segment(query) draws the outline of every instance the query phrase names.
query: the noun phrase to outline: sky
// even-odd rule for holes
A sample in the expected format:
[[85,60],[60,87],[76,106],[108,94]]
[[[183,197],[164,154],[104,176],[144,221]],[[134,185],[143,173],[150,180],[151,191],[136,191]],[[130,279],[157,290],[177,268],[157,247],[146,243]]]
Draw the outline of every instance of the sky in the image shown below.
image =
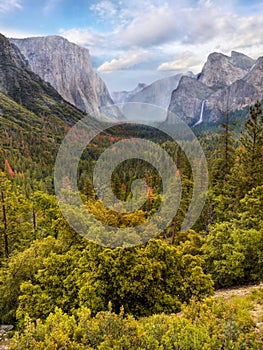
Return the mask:
[[35,36],[60,35],[77,44],[89,49],[92,59],[93,67],[106,83],[110,91],[132,90],[139,83],[150,83],[161,78],[179,73],[190,71],[196,74],[200,72],[209,54],[216,51],[228,55],[234,50],[248,55],[253,58],[263,57],[263,0],[169,0],[165,1],[153,0],[105,0],[99,1],[75,0],[0,0],[0,32],[8,37],[19,38]]

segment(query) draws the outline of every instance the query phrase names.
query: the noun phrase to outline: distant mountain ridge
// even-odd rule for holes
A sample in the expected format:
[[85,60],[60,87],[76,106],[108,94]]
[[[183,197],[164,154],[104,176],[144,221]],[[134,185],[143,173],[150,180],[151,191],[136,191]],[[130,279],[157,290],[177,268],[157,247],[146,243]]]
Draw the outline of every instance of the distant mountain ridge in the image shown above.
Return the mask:
[[172,91],[177,88],[178,84],[180,80],[183,75],[192,76],[194,75],[190,72],[191,73],[179,74],[173,75],[173,76],[160,79],[147,86],[131,98],[130,102],[136,102],[153,104],[166,109],[168,108]]
[[[79,46],[70,42],[66,39],[59,36],[47,36],[43,37],[36,37],[21,39],[9,39],[11,43],[17,46],[28,62],[30,69],[41,77],[45,81],[50,83],[58,92],[63,98],[80,109],[99,119],[102,117],[101,110],[103,107],[112,106],[113,102],[105,84],[101,78],[96,74],[92,68],[91,58],[88,49]],[[114,118],[121,118],[121,115],[117,108],[110,108]]]
[[128,91],[115,91],[111,93],[111,96],[114,102],[114,103],[118,104],[125,103],[129,102],[132,98],[132,97],[142,90],[148,85],[144,83],[138,83],[138,84],[135,89]]
[[192,72],[188,72],[184,74],[178,74],[168,77],[163,78],[155,81],[149,85],[143,84],[138,84],[134,90],[128,92],[124,91],[120,92],[113,92],[112,95],[113,99],[116,103],[133,102],[144,103],[156,105],[165,109],[168,108],[171,96],[173,90],[176,89],[180,80],[183,75],[188,76],[194,76]]
[[253,104],[257,99],[261,100],[263,97],[263,56],[255,60],[243,54],[233,51],[230,57],[216,52],[209,55],[206,63],[205,63],[201,72],[196,78],[192,77],[182,77],[177,87],[172,93],[166,120],[167,124],[173,124],[175,120],[175,115],[184,120],[190,125],[196,124],[202,115],[202,121],[214,121],[218,120],[222,117],[223,113],[242,109],[249,105]]
[[104,82],[95,72],[92,67],[89,51],[59,36],[51,36],[20,39],[7,39],[1,35],[2,51],[0,55],[0,63],[3,69],[3,63],[8,56],[10,60],[9,66],[4,63],[5,71],[0,71],[0,91],[6,94],[18,103],[35,112],[41,109],[50,108],[58,108],[61,115],[61,105],[74,106],[80,115],[83,111],[99,119],[123,119],[123,115],[115,104],[130,102],[136,102],[156,105],[168,111],[166,119],[167,124],[173,124],[176,116],[184,120],[190,125],[197,125],[207,121],[212,122],[219,120],[225,112],[240,110],[254,103],[257,99],[262,100],[263,94],[263,56],[255,60],[237,51],[232,51],[230,56],[215,52],[209,55],[200,73],[196,76],[192,73],[178,74],[155,81],[151,84],[139,83],[133,91],[127,91],[113,92],[111,97]]

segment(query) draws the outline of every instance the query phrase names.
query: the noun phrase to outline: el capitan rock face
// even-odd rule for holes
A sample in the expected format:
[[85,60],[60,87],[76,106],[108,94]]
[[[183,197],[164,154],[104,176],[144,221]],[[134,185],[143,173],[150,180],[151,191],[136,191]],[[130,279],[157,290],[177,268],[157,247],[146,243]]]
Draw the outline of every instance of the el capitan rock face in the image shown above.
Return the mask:
[[[93,70],[90,55],[88,50],[75,44],[71,43],[67,40],[59,36],[48,36],[44,37],[36,37],[21,39],[8,39],[17,46],[28,62],[30,68],[44,80],[52,85],[64,99],[93,116],[99,118],[101,117],[100,108],[106,106],[111,106],[113,103],[105,84],[99,76]],[[114,111],[115,117],[121,117],[120,113],[117,108]]]
[[53,128],[54,134],[59,134],[66,124],[73,125],[84,116],[83,112],[65,101],[62,97],[49,83],[45,81],[30,69],[28,63],[17,47],[13,44],[4,36],[0,34],[0,92],[1,96],[0,103],[0,107],[2,118],[1,123],[6,129],[15,133],[22,128],[26,132],[29,130],[40,131],[44,124],[46,123],[45,129]]
[[[202,112],[202,121],[216,121],[227,111],[234,111],[245,107],[254,103],[257,99],[261,100],[263,96],[263,56],[256,61],[247,56],[237,52],[232,52],[230,57],[219,53],[214,53],[210,54],[200,74],[195,78],[188,78],[182,77],[178,85],[177,89],[173,91],[171,98],[166,121],[169,124],[173,124],[175,118],[174,113],[178,117],[183,119],[190,125],[195,125],[198,121]],[[202,110],[202,102],[204,104]]]
[[17,47],[10,43],[7,38],[0,34],[0,91],[7,95],[15,101],[20,104],[33,111],[38,110],[43,105],[50,105],[55,101],[59,103],[63,103],[63,99],[55,89],[48,83],[41,79],[38,75],[31,71],[27,62],[21,54]]

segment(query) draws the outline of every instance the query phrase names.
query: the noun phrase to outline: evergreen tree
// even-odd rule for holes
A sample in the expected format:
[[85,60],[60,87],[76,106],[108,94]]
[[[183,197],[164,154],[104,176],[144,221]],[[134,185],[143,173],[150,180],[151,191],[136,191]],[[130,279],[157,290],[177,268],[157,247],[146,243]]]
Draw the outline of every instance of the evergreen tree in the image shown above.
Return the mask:
[[243,177],[246,193],[253,188],[259,185],[263,184],[263,117],[261,105],[260,101],[256,101],[255,105],[250,107],[250,114],[248,119],[245,124],[245,129],[241,136],[240,140],[243,148],[241,155],[241,162],[243,169]]
[[209,191],[208,201],[210,205],[208,209],[209,217],[206,218],[211,222],[218,222],[227,219],[228,209],[231,203],[232,199],[232,194],[229,190],[229,186],[228,182],[232,167],[233,167],[235,159],[235,151],[234,144],[235,142],[233,128],[234,123],[230,123],[228,110],[225,114],[225,119],[223,123],[221,123],[222,132],[220,133],[217,144],[217,149],[214,154],[214,160],[212,164],[211,177],[212,188],[210,192]]
[[245,197],[246,194],[254,188],[263,184],[263,118],[261,104],[258,100],[254,106],[250,107],[249,117],[245,123],[244,129],[241,133],[240,140],[240,144],[236,151],[236,160],[231,172],[229,183],[229,192],[232,196],[232,202],[229,208],[232,213],[238,213],[240,205],[240,200]]
[[233,133],[233,123],[230,123],[229,119],[229,115],[228,110],[225,114],[225,121],[221,123],[221,127],[223,130],[219,136],[218,143],[218,147],[215,153],[215,158],[212,170],[212,182],[216,187],[218,192],[220,193],[224,190],[224,186],[227,180],[234,162],[235,150],[234,145],[235,141]]

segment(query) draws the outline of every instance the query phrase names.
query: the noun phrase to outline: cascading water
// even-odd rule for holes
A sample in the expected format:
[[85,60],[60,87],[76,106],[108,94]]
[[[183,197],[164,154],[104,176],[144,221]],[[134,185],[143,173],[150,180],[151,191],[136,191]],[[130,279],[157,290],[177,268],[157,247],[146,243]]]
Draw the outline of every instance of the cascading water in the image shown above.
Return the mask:
[[202,123],[203,121],[203,117],[205,104],[205,100],[203,100],[201,105],[201,109],[199,119],[194,125],[195,126],[196,126]]

